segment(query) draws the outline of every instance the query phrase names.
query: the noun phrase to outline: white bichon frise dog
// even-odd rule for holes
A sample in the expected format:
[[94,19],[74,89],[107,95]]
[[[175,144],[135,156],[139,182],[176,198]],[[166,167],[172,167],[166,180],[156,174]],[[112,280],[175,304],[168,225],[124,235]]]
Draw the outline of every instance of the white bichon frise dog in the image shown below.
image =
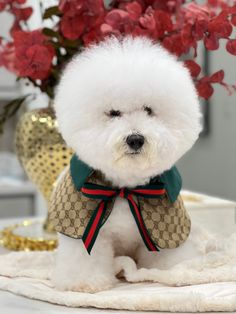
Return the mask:
[[53,196],[51,218],[59,232],[59,243],[56,266],[51,278],[58,289],[66,290],[94,292],[110,288],[116,281],[114,266],[114,257],[122,255],[131,256],[137,263],[138,267],[153,267],[166,268],[195,252],[189,239],[190,221],[178,195],[180,187],[179,175],[173,165],[196,141],[201,130],[200,121],[201,116],[197,94],[189,73],[182,63],[158,45],[147,39],[129,37],[122,40],[112,38],[89,48],[74,58],[64,71],[55,97],[55,108],[60,131],[66,142],[76,153],[69,172],[68,168],[60,178]]

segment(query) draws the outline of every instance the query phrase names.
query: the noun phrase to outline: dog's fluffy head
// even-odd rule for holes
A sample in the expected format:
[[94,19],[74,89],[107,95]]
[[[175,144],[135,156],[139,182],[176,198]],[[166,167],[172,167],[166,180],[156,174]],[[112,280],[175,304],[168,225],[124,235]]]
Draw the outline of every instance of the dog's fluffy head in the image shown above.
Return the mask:
[[[161,173],[171,167],[195,142],[201,129],[200,122],[200,112],[198,98],[188,70],[164,49],[147,39],[141,38],[127,38],[120,40],[112,38],[77,55],[67,67],[64,72],[57,90],[55,101],[55,107],[59,125],[59,129],[68,145],[72,147],[79,157],[93,168],[101,170],[106,176],[118,185],[130,186],[144,183],[151,177]],[[136,133],[144,138],[143,146],[135,150],[127,144],[127,137]]]

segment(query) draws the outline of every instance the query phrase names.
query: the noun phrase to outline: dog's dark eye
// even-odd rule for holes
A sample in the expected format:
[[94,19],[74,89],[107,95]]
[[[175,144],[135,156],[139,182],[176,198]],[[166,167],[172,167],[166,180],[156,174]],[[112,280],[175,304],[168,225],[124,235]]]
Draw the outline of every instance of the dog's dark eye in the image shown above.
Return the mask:
[[147,114],[151,116],[153,113],[152,108],[148,107],[149,106],[144,106],[144,110],[148,113]]
[[118,110],[110,110],[108,114],[109,117],[120,117],[122,115],[120,111]]

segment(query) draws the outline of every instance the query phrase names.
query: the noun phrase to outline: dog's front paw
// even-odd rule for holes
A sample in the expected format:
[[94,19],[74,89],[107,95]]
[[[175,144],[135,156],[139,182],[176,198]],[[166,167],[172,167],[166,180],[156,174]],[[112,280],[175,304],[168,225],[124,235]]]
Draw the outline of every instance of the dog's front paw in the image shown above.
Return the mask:
[[82,276],[75,276],[71,275],[71,278],[66,277],[62,276],[62,274],[54,272],[52,276],[52,282],[56,289],[63,291],[71,291],[80,292],[95,293],[101,291],[107,290],[113,287],[117,281],[118,280],[114,277],[115,278],[110,278],[105,275],[99,274],[101,275],[91,275],[86,278]]

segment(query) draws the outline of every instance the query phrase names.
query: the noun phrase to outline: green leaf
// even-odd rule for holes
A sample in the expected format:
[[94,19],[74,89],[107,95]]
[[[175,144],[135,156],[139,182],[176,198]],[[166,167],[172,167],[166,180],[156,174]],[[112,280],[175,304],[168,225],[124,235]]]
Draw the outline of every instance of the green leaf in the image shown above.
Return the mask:
[[54,78],[58,81],[60,77],[59,71],[55,68],[51,70],[51,73]]
[[29,95],[29,94],[13,100],[3,106],[3,110],[0,113],[0,134],[3,133],[3,129],[5,122],[13,116],[14,116],[26,99]]
[[54,88],[52,86],[48,85],[47,86],[45,90],[45,91],[50,98],[53,99],[54,97]]
[[59,16],[63,13],[59,10],[58,6],[54,6],[47,8],[44,13],[43,15],[43,19],[45,19],[52,18],[50,17],[57,15],[55,16]]
[[61,48],[61,44],[58,42],[56,42],[50,41],[50,45],[51,45],[56,49],[60,49]]
[[49,37],[55,37],[59,39],[60,41],[61,37],[58,32],[55,31],[49,28],[45,28],[47,27],[43,28],[42,33],[43,31],[43,34]]
[[78,48],[78,45],[79,47],[81,43],[80,40],[73,40],[65,39],[64,38],[63,45],[66,49],[66,47],[73,48]]

